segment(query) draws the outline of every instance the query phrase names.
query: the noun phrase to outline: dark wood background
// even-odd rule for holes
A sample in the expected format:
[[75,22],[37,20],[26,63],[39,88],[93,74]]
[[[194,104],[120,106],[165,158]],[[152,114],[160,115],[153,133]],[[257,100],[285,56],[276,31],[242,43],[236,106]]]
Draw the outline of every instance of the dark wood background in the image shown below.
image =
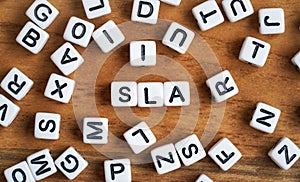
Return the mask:
[[[200,174],[205,173],[216,181],[300,181],[300,162],[298,162],[288,171],[281,170],[266,154],[281,137],[288,136],[300,147],[300,113],[300,72],[291,64],[290,60],[300,48],[300,32],[298,28],[300,24],[300,0],[279,1],[275,0],[264,1],[252,0],[255,11],[254,15],[236,23],[229,23],[227,19],[223,24],[205,32],[200,31],[190,10],[204,0],[184,0],[178,8],[161,3],[159,18],[175,21],[188,27],[202,36],[214,51],[223,69],[228,69],[235,79],[240,91],[238,95],[227,101],[226,112],[221,126],[213,141],[206,147],[206,151],[223,136],[229,138],[243,154],[243,158],[227,172],[223,172],[209,157],[189,167],[183,167],[173,172],[159,176],[156,172],[153,164],[132,165],[133,181],[195,181]],[[0,79],[1,81],[12,67],[17,67],[34,81],[34,86],[27,96],[21,101],[17,102],[2,90],[0,92],[12,100],[21,107],[21,112],[9,128],[0,128],[0,181],[5,181],[3,170],[25,159],[29,155],[45,148],[49,148],[55,158],[69,146],[73,146],[89,161],[89,167],[74,181],[104,181],[103,161],[107,159],[91,146],[82,143],[82,135],[74,116],[72,102],[64,105],[48,99],[43,96],[47,81],[51,73],[61,74],[50,59],[50,55],[61,45],[65,42],[62,37],[67,22],[71,15],[86,19],[81,0],[62,0],[50,1],[61,13],[47,31],[50,35],[50,39],[40,54],[34,55],[24,49],[16,43],[15,39],[18,33],[28,20],[24,13],[33,1],[15,0],[1,0],[0,27]],[[109,117],[109,128],[114,135],[122,139],[122,133],[131,128],[119,120],[110,104],[110,84],[115,75],[122,66],[128,62],[128,46],[123,46],[111,56],[101,72],[96,84],[96,96],[98,109],[106,112],[101,112],[101,117]],[[201,104],[199,121],[194,131],[200,138],[210,112],[210,94],[205,82],[207,78],[200,66],[189,54],[180,55],[158,42],[158,54],[169,56],[185,67],[189,72],[195,82],[198,89]],[[237,60],[239,51],[245,36],[253,36],[270,43],[272,47],[267,63],[263,68],[256,68]],[[45,141],[35,139],[33,135],[34,119],[35,113],[41,111],[58,113],[62,114],[61,135],[59,141]],[[261,101],[267,103],[282,110],[282,114],[274,134],[264,134],[248,126],[257,102]],[[260,35],[258,31],[258,21],[257,10],[265,7],[280,7],[285,10],[286,32],[280,35]],[[97,27],[111,19],[119,24],[130,20],[132,5],[132,0],[110,0],[112,11],[110,15],[91,20]],[[153,130],[158,140],[163,139],[175,127],[179,114],[180,108],[168,108],[166,116]],[[43,181],[68,181],[62,173],[58,172]],[[138,81],[165,81],[165,78],[150,75]],[[140,117],[147,116],[149,109],[133,108],[134,112]],[[84,49],[76,46],[82,54]],[[221,0],[216,1],[221,5]]]

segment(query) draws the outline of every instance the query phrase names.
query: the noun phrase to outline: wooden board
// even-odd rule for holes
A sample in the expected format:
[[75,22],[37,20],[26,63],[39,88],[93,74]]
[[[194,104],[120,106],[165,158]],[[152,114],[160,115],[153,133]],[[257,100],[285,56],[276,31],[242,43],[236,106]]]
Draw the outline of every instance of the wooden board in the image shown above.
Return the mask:
[[[132,165],[133,181],[195,181],[200,174],[205,173],[216,181],[300,181],[300,163],[298,162],[288,171],[280,170],[266,154],[282,136],[288,136],[300,147],[300,113],[300,75],[296,68],[291,64],[290,60],[300,47],[299,31],[300,19],[299,11],[300,7],[299,0],[280,1],[272,0],[266,1],[252,0],[255,11],[254,15],[236,23],[229,23],[227,19],[223,24],[206,32],[200,31],[190,9],[204,1],[184,0],[179,7],[173,7],[162,3],[159,18],[177,22],[188,27],[200,35],[211,47],[219,61],[222,68],[229,70],[235,79],[240,91],[238,95],[227,101],[225,114],[220,127],[216,135],[206,148],[207,151],[216,142],[223,137],[229,138],[243,154],[243,158],[232,168],[227,172],[221,171],[215,163],[208,157],[190,167],[183,167],[173,172],[159,176],[156,172],[153,164],[146,164]],[[24,13],[33,1],[1,0],[0,4],[1,8],[0,21],[0,81],[12,67],[17,67],[32,79],[35,83],[28,95],[22,101],[16,102],[1,89],[0,93],[11,99],[21,107],[21,112],[9,128],[0,128],[0,181],[5,181],[3,170],[25,159],[29,155],[45,148],[49,148],[55,158],[69,146],[73,146],[89,161],[89,167],[74,181],[104,181],[104,175],[103,162],[108,158],[91,146],[82,143],[82,135],[75,118],[72,102],[64,105],[48,99],[43,96],[47,81],[51,73],[61,74],[50,59],[50,55],[64,42],[62,36],[69,17],[74,16],[86,19],[81,0],[58,0],[50,2],[60,11],[60,15],[47,30],[50,35],[50,39],[40,54],[34,56],[16,43],[15,37],[28,20]],[[112,55],[108,59],[99,73],[95,89],[95,99],[100,116],[109,118],[109,127],[113,135],[123,140],[122,134],[131,127],[126,124],[136,124],[138,120],[125,124],[118,117],[110,104],[110,84],[121,67],[128,62],[128,44],[119,49]],[[190,54],[180,55],[158,42],[158,54],[167,56],[179,63],[187,70],[196,86],[200,102],[199,117],[194,132],[201,138],[211,112],[210,92],[205,83],[207,77],[201,67]],[[256,68],[241,62],[237,58],[245,36],[253,36],[270,43],[272,47],[267,63],[263,68]],[[59,141],[48,141],[36,140],[33,135],[35,113],[40,111],[60,113],[62,117],[61,134]],[[278,125],[274,134],[265,134],[253,129],[249,125],[256,103],[262,101],[280,109],[282,113]],[[286,32],[280,35],[260,35],[258,31],[257,10],[265,7],[280,7],[285,10]],[[110,19],[119,24],[130,20],[132,4],[132,0],[110,0],[112,10],[112,14],[91,21],[98,27]],[[158,140],[163,140],[176,126],[182,108],[167,108],[165,116],[161,122],[155,123],[154,119],[149,121],[157,125],[152,129]],[[167,79],[159,76],[147,75],[137,81],[166,81]],[[134,108],[131,110],[142,118],[150,114],[150,109]],[[43,181],[67,181],[63,174],[59,172]],[[82,54],[85,49],[75,46]],[[122,151],[110,149],[117,153]],[[219,6],[222,0],[218,0]]]

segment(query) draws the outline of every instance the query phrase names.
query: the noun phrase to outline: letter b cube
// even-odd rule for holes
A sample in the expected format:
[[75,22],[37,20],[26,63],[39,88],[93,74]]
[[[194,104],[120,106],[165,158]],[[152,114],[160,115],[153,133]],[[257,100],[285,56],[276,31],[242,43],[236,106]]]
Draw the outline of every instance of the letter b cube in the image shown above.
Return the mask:
[[49,38],[49,34],[45,31],[40,28],[33,23],[31,22],[27,22],[26,24],[20,32],[17,37],[16,40],[19,44],[34,54],[38,54],[42,49],[45,45]]

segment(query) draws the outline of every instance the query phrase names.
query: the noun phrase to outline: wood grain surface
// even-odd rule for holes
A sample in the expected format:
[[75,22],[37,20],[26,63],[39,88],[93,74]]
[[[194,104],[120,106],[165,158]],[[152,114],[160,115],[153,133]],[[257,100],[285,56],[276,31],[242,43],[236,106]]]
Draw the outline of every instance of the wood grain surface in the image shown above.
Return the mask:
[[[217,134],[205,149],[208,151],[213,144],[223,137],[229,138],[237,147],[243,155],[242,159],[227,172],[224,172],[208,157],[189,167],[182,166],[180,169],[164,175],[158,175],[152,163],[144,164],[135,164],[131,166],[132,170],[133,181],[195,181],[200,174],[206,174],[216,181],[300,181],[300,164],[299,160],[290,170],[285,171],[280,169],[266,154],[281,137],[288,136],[300,147],[300,72],[292,65],[290,60],[300,48],[300,32],[298,28],[300,24],[300,0],[289,0],[285,1],[271,0],[266,1],[252,0],[255,12],[252,16],[235,23],[230,23],[227,19],[223,24],[205,32],[201,32],[192,14],[191,9],[205,0],[183,0],[178,8],[161,3],[159,18],[177,22],[188,27],[200,35],[211,47],[219,61],[223,70],[229,69],[239,87],[240,93],[227,101],[225,114]],[[34,0],[1,0],[0,27],[0,81],[12,67],[16,67],[22,71],[34,81],[34,86],[26,97],[21,101],[16,101],[1,89],[0,93],[5,95],[21,107],[21,111],[15,121],[7,128],[0,128],[0,181],[5,181],[3,171],[7,168],[26,159],[29,155],[45,148],[49,148],[54,158],[58,157],[67,147],[74,146],[86,159],[89,163],[87,169],[74,181],[104,181],[104,173],[103,162],[108,158],[91,146],[82,143],[82,134],[75,118],[72,101],[68,104],[62,104],[48,99],[43,96],[47,81],[51,73],[61,73],[50,60],[50,56],[64,41],[62,36],[66,25],[71,16],[76,16],[87,20],[80,0],[53,0],[49,1],[60,11],[59,16],[46,31],[50,34],[50,38],[44,49],[37,55],[33,55],[16,43],[15,39],[18,33],[28,20],[24,13]],[[119,69],[129,61],[127,44],[112,54],[99,72],[95,87],[95,93],[94,97],[101,117],[109,117],[109,128],[114,135],[124,141],[122,134],[131,127],[121,121],[110,104],[110,85]],[[207,77],[202,69],[190,54],[181,55],[157,42],[158,54],[168,56],[184,67],[189,73],[197,88],[200,102],[199,116],[198,121],[193,132],[200,138],[206,125],[211,111],[210,92],[205,83]],[[272,48],[266,64],[263,68],[257,68],[241,62],[237,59],[242,43],[246,36],[253,36],[271,44]],[[40,111],[59,113],[62,117],[60,139],[56,141],[45,141],[35,139],[33,135],[35,113]],[[271,134],[264,134],[250,127],[249,124],[257,102],[264,102],[280,109],[282,113],[275,132]],[[258,31],[258,9],[267,7],[282,7],[285,11],[286,33],[278,35],[260,35]],[[131,20],[132,0],[110,0],[112,10],[111,14],[90,21],[98,27],[109,20],[113,20],[118,24]],[[175,107],[166,109],[164,118],[152,128],[158,140],[162,140],[175,128],[180,115],[181,108]],[[132,108],[133,113],[142,118],[150,115],[150,110],[142,108]],[[167,81],[162,76],[146,75],[137,81]],[[68,181],[60,171],[43,181],[57,181]],[[75,46],[82,54],[85,49]],[[112,152],[122,152],[112,148]],[[131,125],[139,122],[133,120]],[[221,0],[216,1],[221,5]]]

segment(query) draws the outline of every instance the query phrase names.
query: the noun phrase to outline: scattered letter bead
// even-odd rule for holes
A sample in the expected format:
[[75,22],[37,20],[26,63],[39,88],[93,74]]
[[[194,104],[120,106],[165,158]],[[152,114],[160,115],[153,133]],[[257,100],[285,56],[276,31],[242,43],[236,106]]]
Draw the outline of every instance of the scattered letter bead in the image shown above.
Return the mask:
[[207,85],[210,89],[213,97],[216,102],[222,102],[232,97],[237,94],[238,94],[239,90],[230,73],[228,70],[226,70],[208,79],[206,82]]
[[193,14],[198,23],[199,26],[202,31],[205,31],[214,27],[224,22],[224,18],[218,5],[216,1],[214,0],[209,0],[211,1],[206,1],[200,4],[192,9]]
[[11,124],[18,114],[20,110],[20,108],[4,96],[1,93],[0,95],[0,123],[3,127],[7,127]]
[[58,16],[59,12],[55,7],[46,0],[37,0],[33,2],[33,3],[26,12],[26,15],[35,23],[40,27],[43,29],[46,29],[55,19]]
[[111,102],[113,107],[124,107],[137,106],[138,101],[137,96],[137,83],[135,82],[112,82],[111,87]]
[[172,144],[166,144],[168,145],[161,146],[152,150],[151,153],[152,159],[154,163],[156,170],[158,174],[164,174],[175,170],[180,168],[181,166],[180,161],[178,156],[174,145]]
[[111,9],[108,0],[82,0],[83,5],[85,10],[86,15],[88,19],[92,19],[100,17],[111,13]]
[[112,50],[120,44],[125,40],[125,38],[123,34],[116,24],[115,25],[114,21],[111,20],[107,22],[95,31],[92,36],[96,43],[103,52],[106,53],[110,52]]
[[60,171],[70,180],[72,180],[76,178],[88,165],[88,162],[72,147],[70,147],[65,151],[55,160],[55,164]]
[[190,105],[190,93],[189,82],[179,82],[173,81],[175,82],[165,82],[164,85],[164,102],[165,106],[186,106]]
[[64,44],[59,48],[51,55],[51,59],[60,70],[63,74],[67,76],[74,72],[84,61],[82,57],[75,48],[68,42]]
[[61,76],[53,73],[50,77],[48,82],[44,93],[45,97],[55,100],[62,103],[69,103],[70,100],[74,90],[75,85],[75,81],[70,79],[66,77]]
[[131,18],[132,21],[150,24],[155,24],[157,23],[160,5],[160,1],[158,0],[134,0],[133,5],[132,11]]
[[293,166],[299,158],[300,156],[300,150],[289,138],[285,137],[284,137],[270,150],[268,154],[271,159],[281,168],[287,170]]
[[181,0],[160,0],[161,2],[171,5],[175,6],[179,6],[181,2]]
[[280,116],[281,112],[280,110],[273,107],[269,105],[262,103],[258,103],[254,114],[250,123],[250,126],[256,129],[266,133],[272,133],[274,132]]
[[94,24],[91,23],[76,17],[71,17],[66,27],[63,37],[65,40],[81,46],[83,47],[87,47],[89,43],[93,33],[95,27]]
[[223,138],[218,142],[209,150],[208,154],[219,166],[222,170],[226,171],[230,169],[242,156],[242,155],[238,149],[226,138]]
[[141,107],[162,107],[164,103],[163,104],[164,100],[163,98],[164,94],[163,87],[163,83],[159,82],[146,82],[142,83],[139,83],[138,86],[138,106]]
[[131,66],[155,66],[156,64],[156,45],[155,41],[134,41],[130,42],[130,62]]
[[132,178],[131,175],[131,171],[130,160],[128,159],[115,159],[113,160],[108,160],[104,161],[105,180],[107,182],[131,182]]
[[123,136],[135,154],[139,154],[140,153],[148,148],[156,142],[156,138],[149,127],[145,122],[142,122],[132,128],[126,132],[125,132]]
[[34,177],[33,177],[28,165],[25,161],[22,162],[17,164],[9,168],[4,171],[5,179],[6,177],[7,182],[20,182],[18,181],[27,182],[35,182],[35,181]]
[[213,182],[213,180],[209,178],[209,177],[204,174],[200,175],[196,182]]
[[300,72],[300,50],[292,59],[292,63],[296,66],[297,66],[297,67],[299,70]]
[[198,138],[195,134],[193,134],[181,140],[175,144],[175,147],[179,156],[181,160],[185,166],[189,166],[201,160],[202,159],[206,156],[206,153],[200,142]]
[[61,116],[58,114],[49,113],[45,113],[39,112],[40,113],[36,113],[35,120],[35,127],[34,134],[35,138],[40,139],[52,140],[56,140],[59,139],[60,129],[60,124]]
[[33,86],[33,81],[26,76],[26,75],[16,68],[12,68],[2,81],[1,84],[1,88],[3,89],[14,98],[19,101],[23,99]]
[[18,35],[16,39],[17,42],[22,46],[34,54],[38,54],[40,52],[47,42],[49,38],[49,34],[45,31],[37,26],[33,23],[28,21]]
[[195,34],[194,32],[188,29],[177,23],[173,22],[168,29],[163,39],[162,43],[167,46],[182,54],[184,54],[188,49],[192,42],[194,38]]
[[32,173],[36,181],[38,181],[46,178],[57,172],[53,159],[48,148],[43,150],[38,152],[31,155],[27,157],[27,162]]
[[83,139],[84,143],[89,144],[107,144],[108,142],[108,119],[106,118],[84,118],[83,125]]
[[235,22],[245,18],[253,14],[254,13],[254,9],[253,8],[250,0],[223,0],[222,3],[223,8],[230,22]]
[[258,11],[259,21],[259,30],[261,34],[280,34],[285,32],[285,28],[284,11],[282,8],[264,8],[266,9],[261,9]]
[[239,56],[239,60],[240,60],[247,63],[252,64],[258,67],[262,67],[264,66],[269,54],[271,47],[271,45],[270,44],[255,38],[251,37],[247,37],[244,42],[241,49]]

